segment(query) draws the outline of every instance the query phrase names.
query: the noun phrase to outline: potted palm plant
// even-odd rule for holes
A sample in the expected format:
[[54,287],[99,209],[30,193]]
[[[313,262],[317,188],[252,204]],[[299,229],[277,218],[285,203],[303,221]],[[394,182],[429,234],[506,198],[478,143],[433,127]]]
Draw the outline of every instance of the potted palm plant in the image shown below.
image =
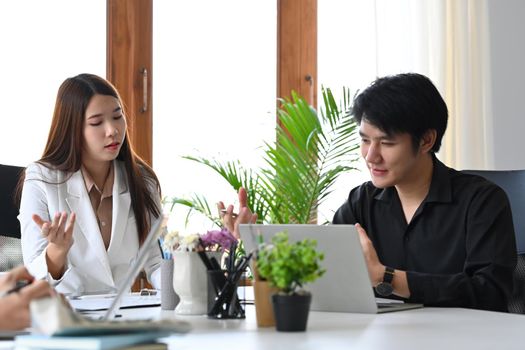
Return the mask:
[[[338,105],[330,89],[323,89],[322,93],[324,104],[319,113],[307,103],[305,99],[292,91],[292,100],[281,100],[281,106],[278,110],[279,123],[276,128],[276,141],[271,143],[265,143],[264,154],[266,166],[256,169],[245,168],[239,161],[224,161],[194,156],[185,156],[186,159],[203,164],[219,174],[236,192],[241,187],[248,189],[248,205],[258,216],[258,223],[311,223],[317,220],[317,208],[331,192],[331,188],[340,174],[356,169],[351,165],[359,158],[356,151],[358,148],[357,127],[351,116],[350,98],[349,89],[343,89],[343,100]],[[221,220],[203,195],[195,194],[190,198],[173,198],[166,201],[172,206],[179,204],[189,208],[187,219],[194,211],[203,214],[220,228]]]
[[316,251],[316,244],[314,240],[307,239],[291,243],[286,232],[279,232],[272,239],[271,244],[262,244],[256,257],[257,271],[261,278],[265,279],[280,292],[272,295],[272,300],[276,329],[280,331],[302,331],[306,330],[311,298],[311,294],[302,288],[305,283],[313,282],[324,274],[325,270],[321,268],[320,263],[324,257],[324,253]]

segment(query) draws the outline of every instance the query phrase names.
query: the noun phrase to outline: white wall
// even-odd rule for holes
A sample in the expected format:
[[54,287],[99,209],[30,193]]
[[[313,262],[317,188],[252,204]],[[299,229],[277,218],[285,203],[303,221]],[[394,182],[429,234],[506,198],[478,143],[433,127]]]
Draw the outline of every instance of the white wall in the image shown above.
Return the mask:
[[525,149],[523,141],[525,137],[525,8],[525,0],[488,0],[491,56],[492,94],[492,108],[494,123],[494,148],[495,169],[501,170],[506,169],[525,169]]

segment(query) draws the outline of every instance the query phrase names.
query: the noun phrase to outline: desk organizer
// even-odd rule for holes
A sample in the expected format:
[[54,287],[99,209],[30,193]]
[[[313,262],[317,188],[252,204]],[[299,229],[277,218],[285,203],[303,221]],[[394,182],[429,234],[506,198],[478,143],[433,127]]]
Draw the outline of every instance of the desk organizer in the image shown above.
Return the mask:
[[245,318],[245,312],[239,300],[237,293],[237,289],[239,281],[232,278],[228,278],[228,272],[225,270],[208,270],[208,318],[227,319],[241,319]]

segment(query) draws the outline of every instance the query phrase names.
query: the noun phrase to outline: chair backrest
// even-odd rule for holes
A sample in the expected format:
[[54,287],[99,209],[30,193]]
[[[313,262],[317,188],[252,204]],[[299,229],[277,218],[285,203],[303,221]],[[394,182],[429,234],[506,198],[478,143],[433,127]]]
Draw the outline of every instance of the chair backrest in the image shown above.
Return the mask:
[[22,167],[3,165],[0,164],[0,235],[9,237],[20,238],[20,225],[17,218],[19,211],[15,201],[15,190],[21,174],[25,169]]
[[22,264],[23,260],[21,246],[21,240],[16,238],[0,236],[0,272],[8,271],[13,268]]
[[0,271],[6,271],[22,263],[22,257],[20,241],[21,232],[19,222],[17,218],[19,211],[15,201],[15,190],[20,176],[25,169],[22,167],[3,165],[0,164]]
[[525,313],[525,170],[466,170],[463,172],[481,176],[501,187],[507,194],[511,207],[517,247],[518,259],[516,268],[514,272],[514,290],[508,306],[510,312],[517,313]]

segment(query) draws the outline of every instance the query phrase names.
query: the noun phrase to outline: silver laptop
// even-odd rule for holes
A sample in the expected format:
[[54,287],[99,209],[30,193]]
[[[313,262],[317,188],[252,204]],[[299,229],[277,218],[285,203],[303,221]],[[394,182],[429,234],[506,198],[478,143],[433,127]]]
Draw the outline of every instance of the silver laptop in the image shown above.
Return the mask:
[[312,293],[311,310],[319,311],[365,313],[379,313],[419,308],[423,306],[422,304],[413,304],[396,301],[390,301],[383,299],[379,303],[374,294],[359,240],[358,234],[354,225],[280,225],[240,224],[240,235],[247,252],[257,249],[257,235],[262,234],[264,242],[270,242],[272,237],[278,232],[287,231],[291,242],[307,238],[316,240],[318,250],[324,253],[324,260],[320,263],[326,271],[324,275],[314,282],[304,287]]
[[167,217],[163,216],[154,222],[146,239],[139,250],[136,258],[127,273],[124,279],[123,279],[113,300],[106,312],[102,318],[104,320],[108,320],[114,318],[120,307],[123,297],[128,294],[135,279],[138,275],[143,267],[149,255],[150,250],[153,245],[157,245],[158,239],[162,231],[162,228],[166,226],[167,221]]

